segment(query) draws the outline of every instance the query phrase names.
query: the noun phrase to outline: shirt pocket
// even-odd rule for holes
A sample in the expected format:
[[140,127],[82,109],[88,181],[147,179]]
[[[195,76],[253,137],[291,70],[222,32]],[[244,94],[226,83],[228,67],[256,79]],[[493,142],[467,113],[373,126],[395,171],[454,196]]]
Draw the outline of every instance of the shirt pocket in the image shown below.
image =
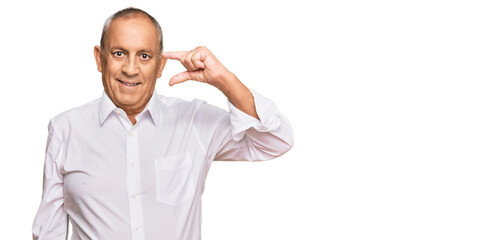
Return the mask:
[[155,159],[156,189],[156,196],[157,200],[163,203],[173,205],[179,205],[193,198],[195,193],[196,187],[193,170],[193,163],[189,153],[183,153]]

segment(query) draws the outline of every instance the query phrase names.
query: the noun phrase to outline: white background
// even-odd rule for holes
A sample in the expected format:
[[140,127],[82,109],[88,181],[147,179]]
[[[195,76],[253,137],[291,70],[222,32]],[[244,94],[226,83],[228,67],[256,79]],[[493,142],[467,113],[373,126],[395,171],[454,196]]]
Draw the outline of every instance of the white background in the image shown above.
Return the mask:
[[[503,7],[496,1],[283,1],[251,1],[88,1],[19,1],[2,4],[1,24],[1,92],[0,239],[30,239],[32,223],[41,198],[44,155],[48,120],[58,113],[100,97],[102,92],[101,78],[92,55],[93,46],[99,43],[102,25],[106,18],[116,11],[129,6],[141,7],[158,19],[164,30],[165,50],[189,50],[200,45],[206,46],[249,87],[274,100],[283,114],[289,119],[295,130],[295,146],[290,152],[276,160],[258,163],[236,162],[215,162],[210,171],[203,199],[203,240],[265,239],[503,239],[503,115],[502,111],[503,95]],[[170,77],[183,70],[180,64],[170,61],[157,85],[157,93],[188,99],[199,98],[226,109],[225,97],[214,88],[195,82],[169,87],[167,83]]]

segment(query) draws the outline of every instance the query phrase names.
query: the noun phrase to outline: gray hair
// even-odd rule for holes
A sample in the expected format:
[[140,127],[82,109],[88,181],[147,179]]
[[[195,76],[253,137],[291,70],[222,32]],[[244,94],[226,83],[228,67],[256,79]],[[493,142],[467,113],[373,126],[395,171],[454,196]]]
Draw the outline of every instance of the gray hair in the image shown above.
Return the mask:
[[149,18],[157,29],[159,41],[159,48],[160,50],[159,55],[162,53],[163,49],[163,36],[161,27],[157,21],[156,19],[146,12],[140,9],[132,7],[131,7],[124,9],[117,12],[109,17],[105,22],[103,28],[100,42],[100,46],[102,53],[104,52],[105,44],[105,37],[108,28],[112,22],[114,20],[121,17],[125,17],[127,18],[132,16],[136,14],[141,14]]

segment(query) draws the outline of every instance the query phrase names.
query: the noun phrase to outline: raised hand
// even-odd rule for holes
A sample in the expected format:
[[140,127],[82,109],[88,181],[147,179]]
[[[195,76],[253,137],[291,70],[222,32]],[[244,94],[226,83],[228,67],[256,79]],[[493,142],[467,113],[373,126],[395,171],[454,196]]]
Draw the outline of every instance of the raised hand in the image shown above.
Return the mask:
[[190,51],[168,52],[163,52],[162,56],[168,59],[176,60],[180,61],[187,71],[176,74],[170,80],[169,85],[172,86],[176,84],[184,82],[188,80],[193,80],[210,84],[220,90],[229,100],[232,104],[242,111],[253,117],[259,119],[259,118],[256,112],[254,99],[252,94],[248,88],[231,72],[225,68],[211,52],[207,47],[198,47]]
[[182,72],[175,75],[170,79],[170,86],[190,80],[193,80],[210,84],[222,90],[225,78],[233,78],[232,73],[223,66],[208,48],[204,47],[198,47],[190,51],[167,52],[163,52],[162,56],[166,58],[179,61],[187,70],[186,72]]

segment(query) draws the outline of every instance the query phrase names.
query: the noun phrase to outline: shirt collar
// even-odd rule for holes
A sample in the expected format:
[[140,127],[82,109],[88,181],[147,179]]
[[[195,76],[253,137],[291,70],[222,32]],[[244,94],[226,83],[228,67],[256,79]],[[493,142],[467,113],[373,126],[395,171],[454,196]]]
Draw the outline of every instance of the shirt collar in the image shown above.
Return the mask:
[[[102,96],[100,103],[99,112],[99,117],[100,125],[104,125],[103,124],[112,112],[116,109],[118,109],[106,93],[104,90]],[[151,98],[147,104],[144,110],[138,115],[140,115],[144,112],[148,111],[155,126],[157,126],[159,121],[160,102],[159,97],[156,92],[155,89],[154,91]]]

